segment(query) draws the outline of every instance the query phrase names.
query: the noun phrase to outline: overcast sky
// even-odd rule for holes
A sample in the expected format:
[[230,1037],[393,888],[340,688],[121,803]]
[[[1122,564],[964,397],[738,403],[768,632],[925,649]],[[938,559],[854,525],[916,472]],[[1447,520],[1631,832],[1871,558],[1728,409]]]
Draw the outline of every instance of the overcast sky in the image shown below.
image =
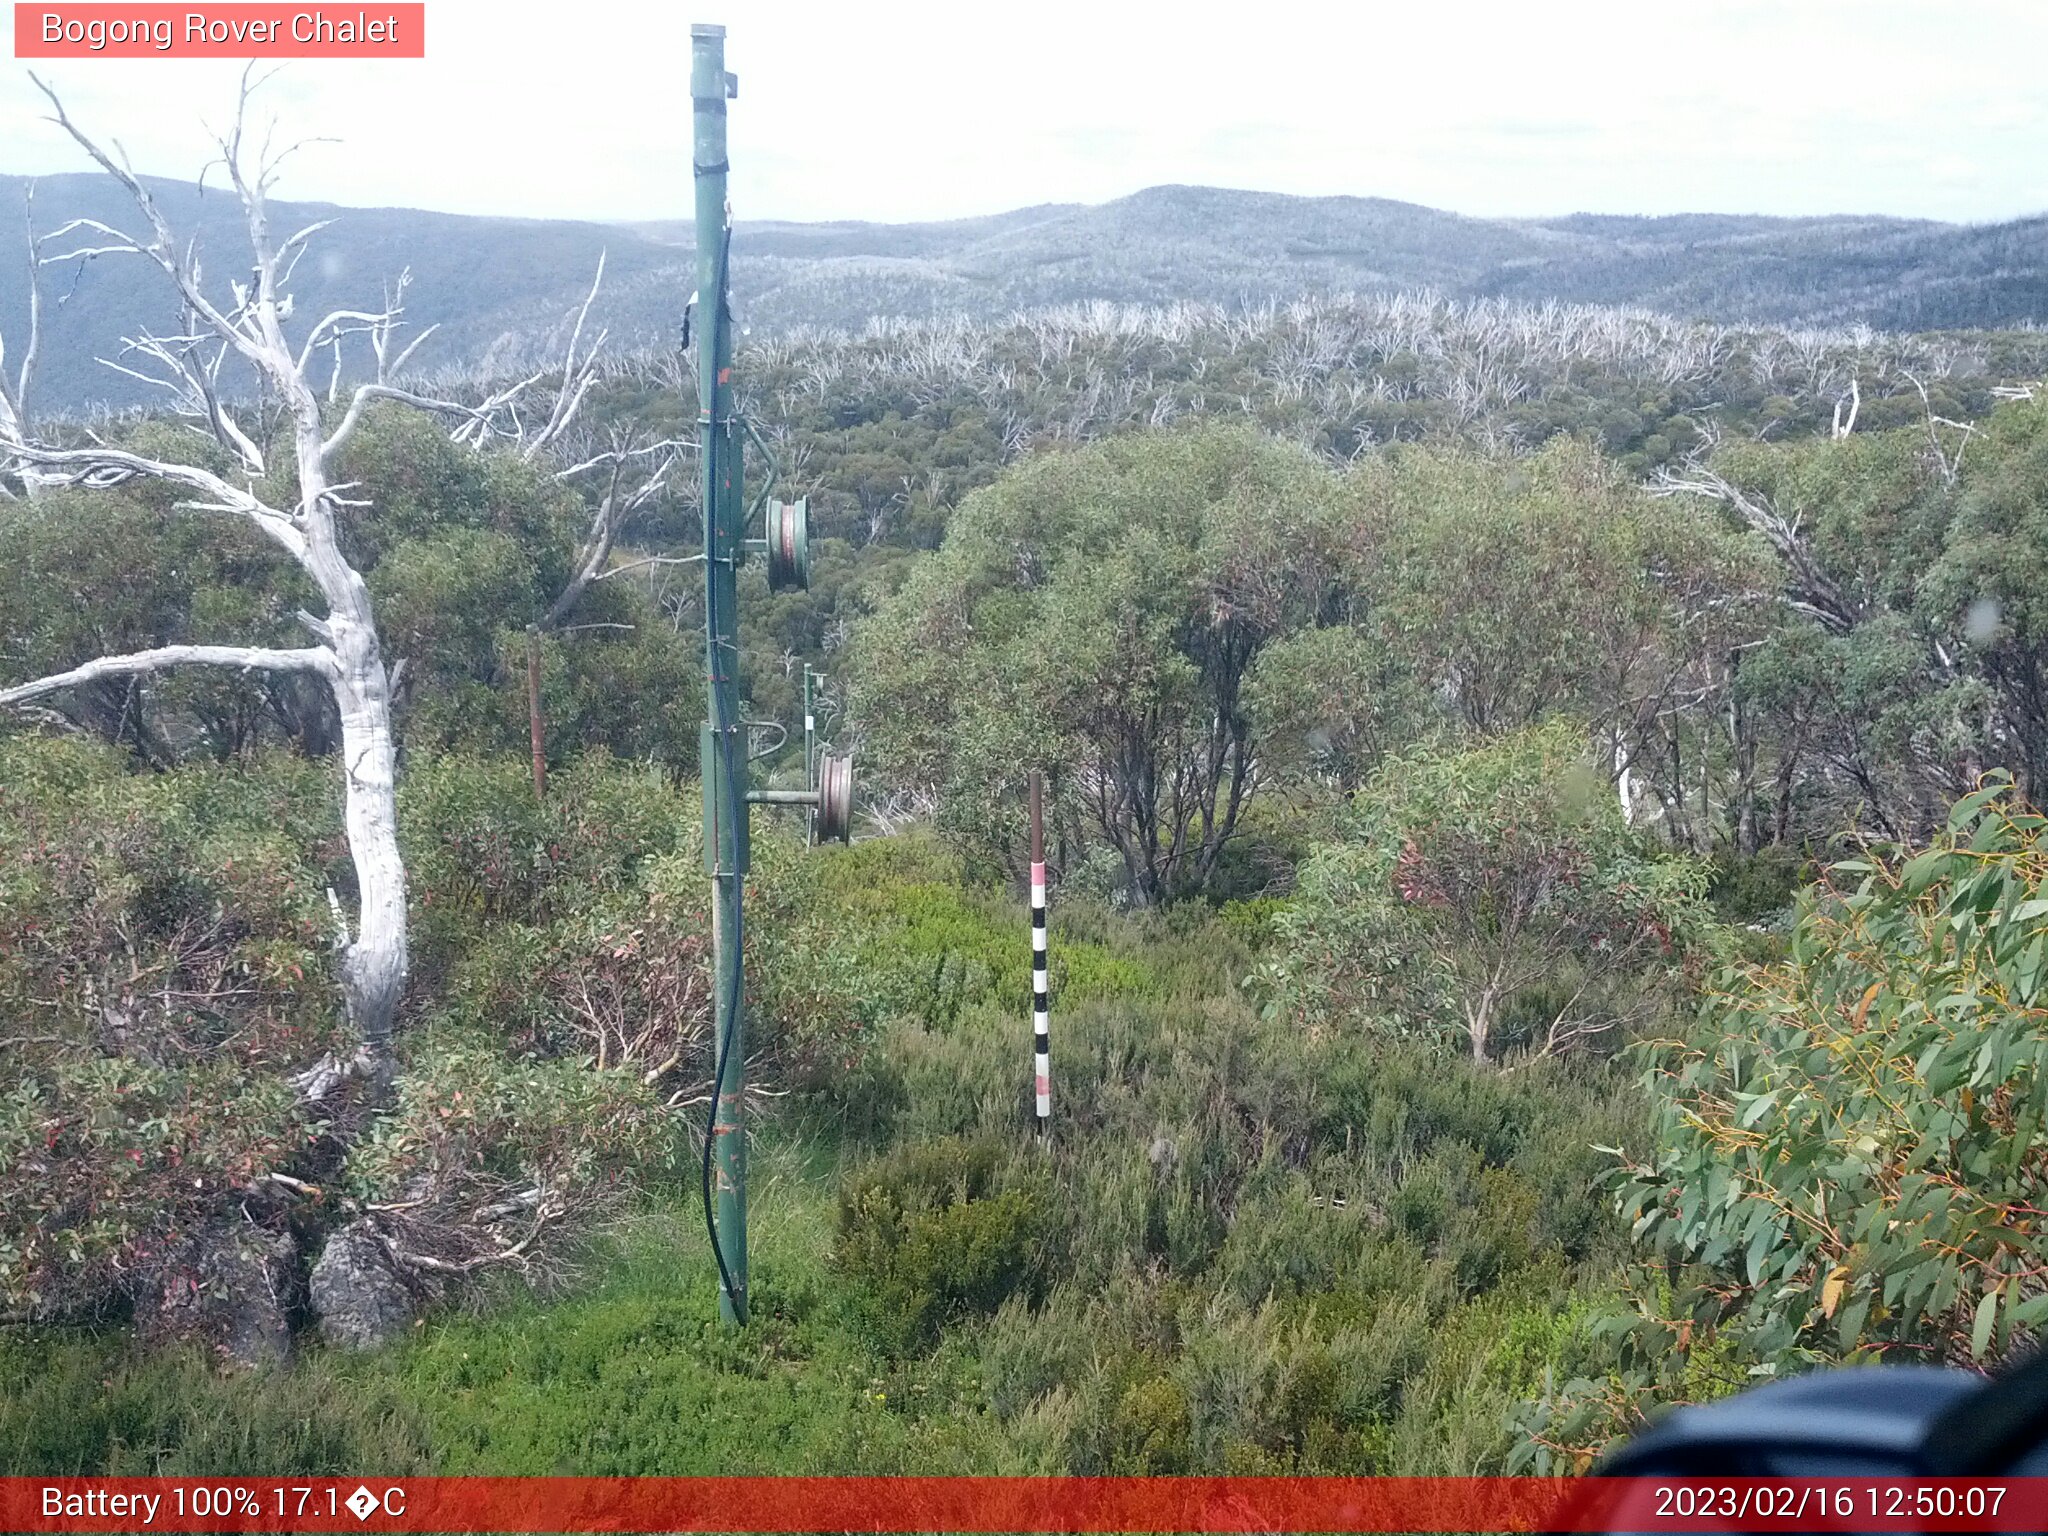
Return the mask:
[[[2048,0],[1237,0],[1231,4],[1048,0],[428,0],[425,61],[296,61],[264,93],[285,134],[339,139],[303,150],[282,179],[280,196],[477,213],[605,219],[688,215],[688,23],[722,21],[741,90],[731,115],[734,210],[740,218],[934,220],[1051,201],[1102,202],[1156,183],[1187,182],[1308,194],[1382,195],[1480,215],[1710,211],[1775,213],[1876,212],[1978,221],[2048,209]],[[202,125],[226,114],[238,65],[176,59],[51,61],[45,70],[83,126],[120,141],[143,172],[191,177],[207,157]],[[0,65],[0,171],[36,174],[85,168],[78,152],[44,123],[22,64]]]

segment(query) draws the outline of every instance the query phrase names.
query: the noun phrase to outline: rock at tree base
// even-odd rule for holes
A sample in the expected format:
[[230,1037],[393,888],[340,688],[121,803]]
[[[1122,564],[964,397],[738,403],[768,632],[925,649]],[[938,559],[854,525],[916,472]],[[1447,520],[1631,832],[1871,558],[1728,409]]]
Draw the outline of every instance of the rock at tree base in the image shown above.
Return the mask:
[[413,1319],[413,1300],[409,1289],[392,1266],[381,1242],[365,1223],[359,1222],[337,1230],[328,1239],[310,1275],[310,1296],[323,1336],[329,1343],[351,1348],[373,1348],[403,1334]]
[[238,1222],[206,1230],[193,1240],[186,1266],[181,1265],[167,1280],[158,1303],[142,1320],[144,1334],[205,1339],[230,1363],[247,1368],[286,1360],[291,1353],[290,1309],[299,1278],[298,1251],[291,1237]]

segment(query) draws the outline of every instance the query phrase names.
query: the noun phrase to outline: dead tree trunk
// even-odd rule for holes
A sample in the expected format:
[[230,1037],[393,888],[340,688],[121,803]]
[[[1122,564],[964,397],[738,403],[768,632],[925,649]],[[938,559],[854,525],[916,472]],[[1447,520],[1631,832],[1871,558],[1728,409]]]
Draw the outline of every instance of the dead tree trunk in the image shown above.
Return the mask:
[[[34,219],[34,186],[32,182],[25,193],[27,238],[28,285],[25,341],[11,378],[4,335],[0,337],[0,437],[23,435],[27,432],[41,328],[41,291],[40,282],[41,242],[36,233]],[[33,476],[22,476],[21,494],[33,498],[39,485]],[[14,494],[0,483],[0,498]]]

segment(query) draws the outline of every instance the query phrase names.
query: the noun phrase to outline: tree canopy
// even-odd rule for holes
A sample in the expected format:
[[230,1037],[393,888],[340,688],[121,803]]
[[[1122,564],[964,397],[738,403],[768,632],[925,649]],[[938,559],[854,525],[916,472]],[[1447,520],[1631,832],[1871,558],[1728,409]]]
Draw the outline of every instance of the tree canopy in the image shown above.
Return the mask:
[[1342,525],[1335,512],[1332,477],[1307,455],[1240,430],[1206,429],[1119,440],[1031,461],[960,507],[941,546],[862,629],[856,701],[883,772],[938,789],[944,821],[982,855],[1000,860],[1009,846],[1008,813],[1029,766],[1050,770],[1061,823],[1114,848],[1131,897],[1147,904],[1201,889],[1260,785],[1260,762],[1244,684],[1266,645],[1320,617],[1332,593]]

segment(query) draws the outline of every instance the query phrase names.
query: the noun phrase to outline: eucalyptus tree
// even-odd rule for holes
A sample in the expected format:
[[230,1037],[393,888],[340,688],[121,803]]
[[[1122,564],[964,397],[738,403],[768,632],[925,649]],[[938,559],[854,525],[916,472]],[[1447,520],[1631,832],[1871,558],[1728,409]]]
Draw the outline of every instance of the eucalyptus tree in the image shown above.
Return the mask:
[[1254,696],[1281,745],[1305,743],[1309,761],[1353,788],[1388,754],[1435,735],[1497,738],[1564,712],[1591,725],[1625,819],[1647,814],[1677,842],[1703,844],[1714,830],[1712,771],[1726,751],[1716,722],[1732,683],[1731,655],[1756,632],[1771,589],[1760,548],[1735,530],[1650,498],[1588,444],[1567,438],[1520,458],[1453,448],[1398,448],[1364,459],[1343,478],[1336,595],[1323,627],[1290,636],[1261,657]]
[[2048,404],[2020,398],[1971,427],[1949,420],[1923,402],[1919,424],[1796,443],[1716,446],[1711,439],[1683,467],[1660,474],[1654,489],[1662,495],[1710,500],[1770,547],[1774,625],[1744,661],[1742,694],[1776,783],[1774,819],[1779,837],[1797,833],[1803,804],[1809,832],[1826,833],[1852,817],[1893,840],[1918,841],[1990,767],[2011,771],[2022,794],[2039,799],[2048,773],[2048,500],[2040,492],[2048,453]]

